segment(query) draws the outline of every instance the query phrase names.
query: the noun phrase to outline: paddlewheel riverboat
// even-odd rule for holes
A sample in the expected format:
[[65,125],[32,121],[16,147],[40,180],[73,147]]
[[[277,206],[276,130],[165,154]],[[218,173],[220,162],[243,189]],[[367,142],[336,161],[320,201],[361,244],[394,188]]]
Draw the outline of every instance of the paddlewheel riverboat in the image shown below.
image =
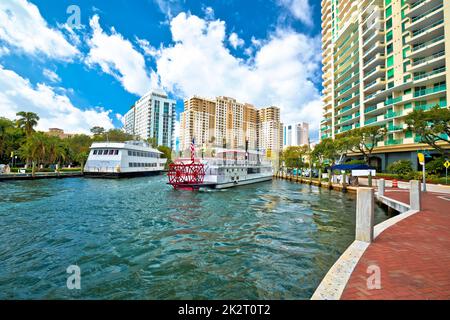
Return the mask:
[[169,183],[175,190],[198,190],[204,188],[217,189],[221,189],[262,182],[272,180],[273,172],[271,163],[263,160],[263,153],[256,151],[251,151],[222,149],[218,148],[214,149],[215,157],[196,159],[194,146],[191,146],[191,159],[186,159],[180,158],[170,165],[168,175]]

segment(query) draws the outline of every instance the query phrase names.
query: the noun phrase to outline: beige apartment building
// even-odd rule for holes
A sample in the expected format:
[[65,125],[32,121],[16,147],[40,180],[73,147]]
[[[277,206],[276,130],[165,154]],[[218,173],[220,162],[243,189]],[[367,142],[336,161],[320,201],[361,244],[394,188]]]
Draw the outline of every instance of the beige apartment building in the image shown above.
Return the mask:
[[276,107],[263,108],[258,110],[255,106],[247,103],[240,103],[236,99],[222,96],[214,99],[209,99],[196,96],[184,101],[184,112],[181,113],[180,120],[180,151],[187,154],[189,150],[192,140],[195,139],[197,148],[210,149],[216,147],[225,147],[231,149],[244,149],[248,140],[248,149],[255,150],[265,151],[267,156],[272,159],[278,159],[278,155],[282,147],[282,130],[283,126],[280,121],[280,109]]
[[323,97],[324,110],[320,138],[334,138],[339,134],[357,128],[368,126],[384,126],[388,131],[387,137],[377,145],[373,164],[383,170],[391,163],[399,159],[410,160],[417,166],[417,151],[428,147],[419,143],[421,138],[408,131],[404,121],[405,116],[414,110],[427,110],[436,105],[447,109],[447,84],[450,77],[450,71],[447,67],[450,63],[450,1],[446,0],[322,0]]

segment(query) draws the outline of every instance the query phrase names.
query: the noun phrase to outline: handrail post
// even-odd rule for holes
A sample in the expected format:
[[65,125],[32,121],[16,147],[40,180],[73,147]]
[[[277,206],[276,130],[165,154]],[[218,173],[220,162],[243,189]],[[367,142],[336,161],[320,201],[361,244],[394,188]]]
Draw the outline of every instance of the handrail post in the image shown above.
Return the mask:
[[379,179],[378,182],[378,196],[384,196],[385,192],[385,179]]
[[421,209],[421,195],[422,193],[420,189],[420,182],[417,180],[413,180],[411,181],[410,182],[410,209],[413,210],[420,211]]
[[361,188],[363,187],[357,189],[356,221],[356,240],[371,243],[374,237],[374,207],[375,203],[374,198],[374,188]]

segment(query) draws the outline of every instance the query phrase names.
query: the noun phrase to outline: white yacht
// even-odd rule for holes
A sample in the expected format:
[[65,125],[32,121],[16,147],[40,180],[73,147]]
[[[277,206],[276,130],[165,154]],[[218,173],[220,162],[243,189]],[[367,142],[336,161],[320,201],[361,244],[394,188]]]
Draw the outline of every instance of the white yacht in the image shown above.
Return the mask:
[[150,147],[147,143],[140,141],[129,141],[124,143],[108,142],[93,143],[90,149],[90,153],[84,169],[84,175],[88,177],[112,178],[131,177],[153,175],[161,173],[164,170],[167,159],[162,158],[163,153]]
[[171,167],[169,171],[169,182],[175,189],[196,190],[203,188],[222,189],[272,180],[273,174],[272,164],[268,161],[264,161],[262,153],[255,151],[250,151],[246,152],[242,150],[216,149],[216,154],[213,158],[195,159],[178,159]]

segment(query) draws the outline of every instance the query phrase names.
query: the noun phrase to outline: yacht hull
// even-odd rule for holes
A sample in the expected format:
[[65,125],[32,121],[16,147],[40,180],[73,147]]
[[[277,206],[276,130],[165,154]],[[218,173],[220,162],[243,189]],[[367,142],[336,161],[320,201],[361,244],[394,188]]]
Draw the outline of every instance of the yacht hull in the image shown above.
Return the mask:
[[132,178],[143,177],[160,175],[163,171],[148,171],[146,172],[122,172],[118,173],[96,172],[84,172],[84,177],[88,178],[107,179],[117,179]]

